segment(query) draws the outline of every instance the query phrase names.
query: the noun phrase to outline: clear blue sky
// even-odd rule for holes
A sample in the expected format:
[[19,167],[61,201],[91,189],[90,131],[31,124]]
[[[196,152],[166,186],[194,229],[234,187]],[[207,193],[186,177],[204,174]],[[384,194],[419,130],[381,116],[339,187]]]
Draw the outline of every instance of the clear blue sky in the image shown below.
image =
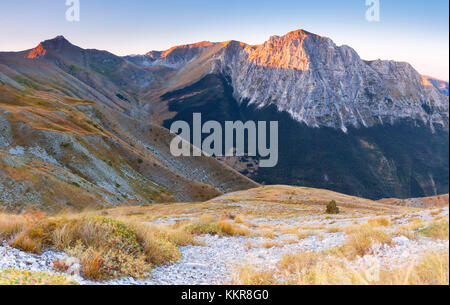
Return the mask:
[[391,59],[410,62],[419,72],[447,80],[449,79],[449,5],[447,0],[381,0],[381,21],[369,23],[365,18],[365,0],[347,0],[343,1],[329,0],[229,0],[225,1],[209,0],[80,0],[81,6],[80,22],[71,23],[65,20],[66,0],[0,0],[0,50],[20,50],[32,48],[41,41],[61,34],[75,44],[85,48],[105,49],[118,55],[141,54],[151,50],[161,50],[177,45],[205,40],[214,41],[237,40],[253,44],[261,43],[272,35],[281,35],[300,28],[331,38],[339,45],[344,44],[350,45],[365,59]]

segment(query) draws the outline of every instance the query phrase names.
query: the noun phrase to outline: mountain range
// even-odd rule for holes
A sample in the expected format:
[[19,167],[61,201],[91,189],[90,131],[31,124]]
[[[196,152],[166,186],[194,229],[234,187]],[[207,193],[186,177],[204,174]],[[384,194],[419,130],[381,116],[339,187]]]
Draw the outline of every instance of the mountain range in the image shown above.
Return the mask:
[[[449,170],[448,161],[449,114],[448,83],[421,75],[408,63],[379,60],[364,60],[349,46],[337,46],[331,39],[298,29],[283,36],[273,36],[262,45],[250,45],[236,41],[214,43],[207,42],[178,46],[165,51],[151,51],[146,54],[120,57],[105,51],[79,48],[62,36],[42,42],[35,48],[19,52],[0,52],[0,205],[5,208],[19,210],[39,205],[53,209],[85,207],[83,202],[98,206],[182,200],[187,201],[205,200],[225,192],[256,187],[258,183],[298,185],[323,188],[373,199],[419,197],[448,193]],[[204,120],[279,120],[279,164],[273,168],[259,168],[259,157],[213,158],[209,157],[175,158],[170,154],[169,144],[173,136],[167,129],[174,120],[191,121],[193,112],[201,112]]]

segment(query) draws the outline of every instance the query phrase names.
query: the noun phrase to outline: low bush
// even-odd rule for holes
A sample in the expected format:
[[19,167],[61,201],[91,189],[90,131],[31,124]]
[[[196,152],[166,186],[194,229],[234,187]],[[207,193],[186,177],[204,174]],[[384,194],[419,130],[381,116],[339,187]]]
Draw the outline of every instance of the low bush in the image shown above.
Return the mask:
[[339,214],[340,212],[338,207],[336,201],[332,200],[327,204],[326,211],[327,214]]
[[162,232],[158,231],[154,228],[148,228],[141,223],[127,224],[115,219],[103,217],[90,217],[68,218],[64,217],[48,218],[44,216],[34,216],[23,222],[3,222],[3,226],[8,228],[2,234],[8,239],[11,246],[25,251],[40,254],[44,249],[49,248],[59,251],[65,250],[68,254],[79,259],[82,266],[82,274],[86,279],[105,280],[126,276],[141,279],[150,273],[152,265],[160,265],[175,261],[181,257],[176,243],[187,243],[189,238],[181,235],[188,233]]

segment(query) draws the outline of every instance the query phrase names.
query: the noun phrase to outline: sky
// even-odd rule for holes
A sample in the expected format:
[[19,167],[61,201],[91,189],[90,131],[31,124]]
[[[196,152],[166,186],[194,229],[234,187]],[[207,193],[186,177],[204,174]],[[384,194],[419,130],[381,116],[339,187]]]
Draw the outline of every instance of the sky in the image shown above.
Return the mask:
[[33,48],[41,41],[61,35],[80,47],[107,50],[118,55],[143,54],[151,50],[164,50],[173,46],[201,41],[219,41],[236,40],[258,45],[273,35],[282,35],[298,28],[331,38],[337,45],[348,45],[355,49],[364,60],[387,59],[409,62],[421,73],[449,81],[449,0],[380,0],[380,20],[372,22],[366,21],[366,0],[228,0],[224,1],[212,0],[80,0],[80,20],[72,22],[66,21],[66,0],[0,0],[0,51],[17,51]]

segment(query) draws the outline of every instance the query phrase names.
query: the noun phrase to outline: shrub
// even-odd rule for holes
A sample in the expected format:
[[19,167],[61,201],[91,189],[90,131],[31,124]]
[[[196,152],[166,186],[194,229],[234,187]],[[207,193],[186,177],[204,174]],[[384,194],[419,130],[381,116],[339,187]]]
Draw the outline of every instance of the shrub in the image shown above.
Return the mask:
[[10,245],[27,252],[40,253],[46,248],[52,248],[59,251],[66,250],[68,254],[79,259],[82,266],[82,273],[85,278],[97,280],[107,280],[123,276],[129,276],[141,279],[151,271],[151,265],[146,262],[144,250],[137,240],[136,233],[118,220],[102,217],[85,217],[72,219],[60,218],[55,219],[43,218],[32,219],[15,237],[11,238]]
[[[75,238],[69,238],[61,244],[68,243],[68,254],[78,258],[81,262],[83,275],[87,278],[97,280],[106,280],[123,276],[133,277],[139,279],[144,278],[151,270],[151,265],[146,264],[146,260],[142,246],[138,243],[136,233],[125,225],[124,223],[114,219],[102,217],[92,217],[94,218],[77,219],[70,222],[62,230]],[[76,241],[76,245],[71,248],[73,241]],[[55,236],[62,236],[62,234],[55,234]]]
[[247,229],[242,227],[238,224],[234,224],[226,221],[218,221],[217,226],[224,235],[235,236],[244,236],[249,235],[250,231]]
[[50,221],[46,219],[30,219],[30,222],[9,242],[10,246],[21,250],[27,252],[31,252],[36,254],[40,254],[44,248],[50,247],[52,243],[51,236],[52,231],[55,229],[56,224],[54,221]]
[[327,214],[339,214],[339,208],[338,208],[335,200],[332,200],[327,204],[326,211]]
[[[141,279],[150,273],[152,265],[162,265],[174,262],[182,257],[178,245],[197,244],[194,238],[196,234],[223,234],[217,225],[195,225],[187,229],[183,226],[172,228],[146,225],[140,222],[130,221],[126,223],[115,219],[104,217],[57,217],[49,218],[40,212],[25,216],[0,216],[1,237],[7,239],[11,246],[27,252],[40,253],[47,248],[59,251],[65,251],[70,255],[79,259],[81,266],[81,274],[86,278],[96,280],[106,280],[126,276]],[[64,271],[67,267],[61,262],[56,262],[55,266],[57,270]]]
[[361,230],[348,235],[346,244],[338,250],[342,252],[343,255],[350,259],[354,259],[357,255],[362,257],[369,253],[371,249],[374,244],[391,244],[392,240],[391,236],[387,233],[381,230],[365,228],[361,228]]
[[187,232],[188,232],[195,235],[203,235],[207,234],[214,235],[224,235],[224,234],[217,224],[205,224],[202,223],[198,224],[193,224],[189,226],[186,227]]
[[179,250],[175,241],[182,243],[187,242],[187,241],[180,240],[169,233],[156,230],[154,227],[148,225],[136,224],[131,224],[136,233],[136,237],[143,247],[143,249],[147,262],[157,265],[165,265],[178,260],[181,258],[181,253]]

